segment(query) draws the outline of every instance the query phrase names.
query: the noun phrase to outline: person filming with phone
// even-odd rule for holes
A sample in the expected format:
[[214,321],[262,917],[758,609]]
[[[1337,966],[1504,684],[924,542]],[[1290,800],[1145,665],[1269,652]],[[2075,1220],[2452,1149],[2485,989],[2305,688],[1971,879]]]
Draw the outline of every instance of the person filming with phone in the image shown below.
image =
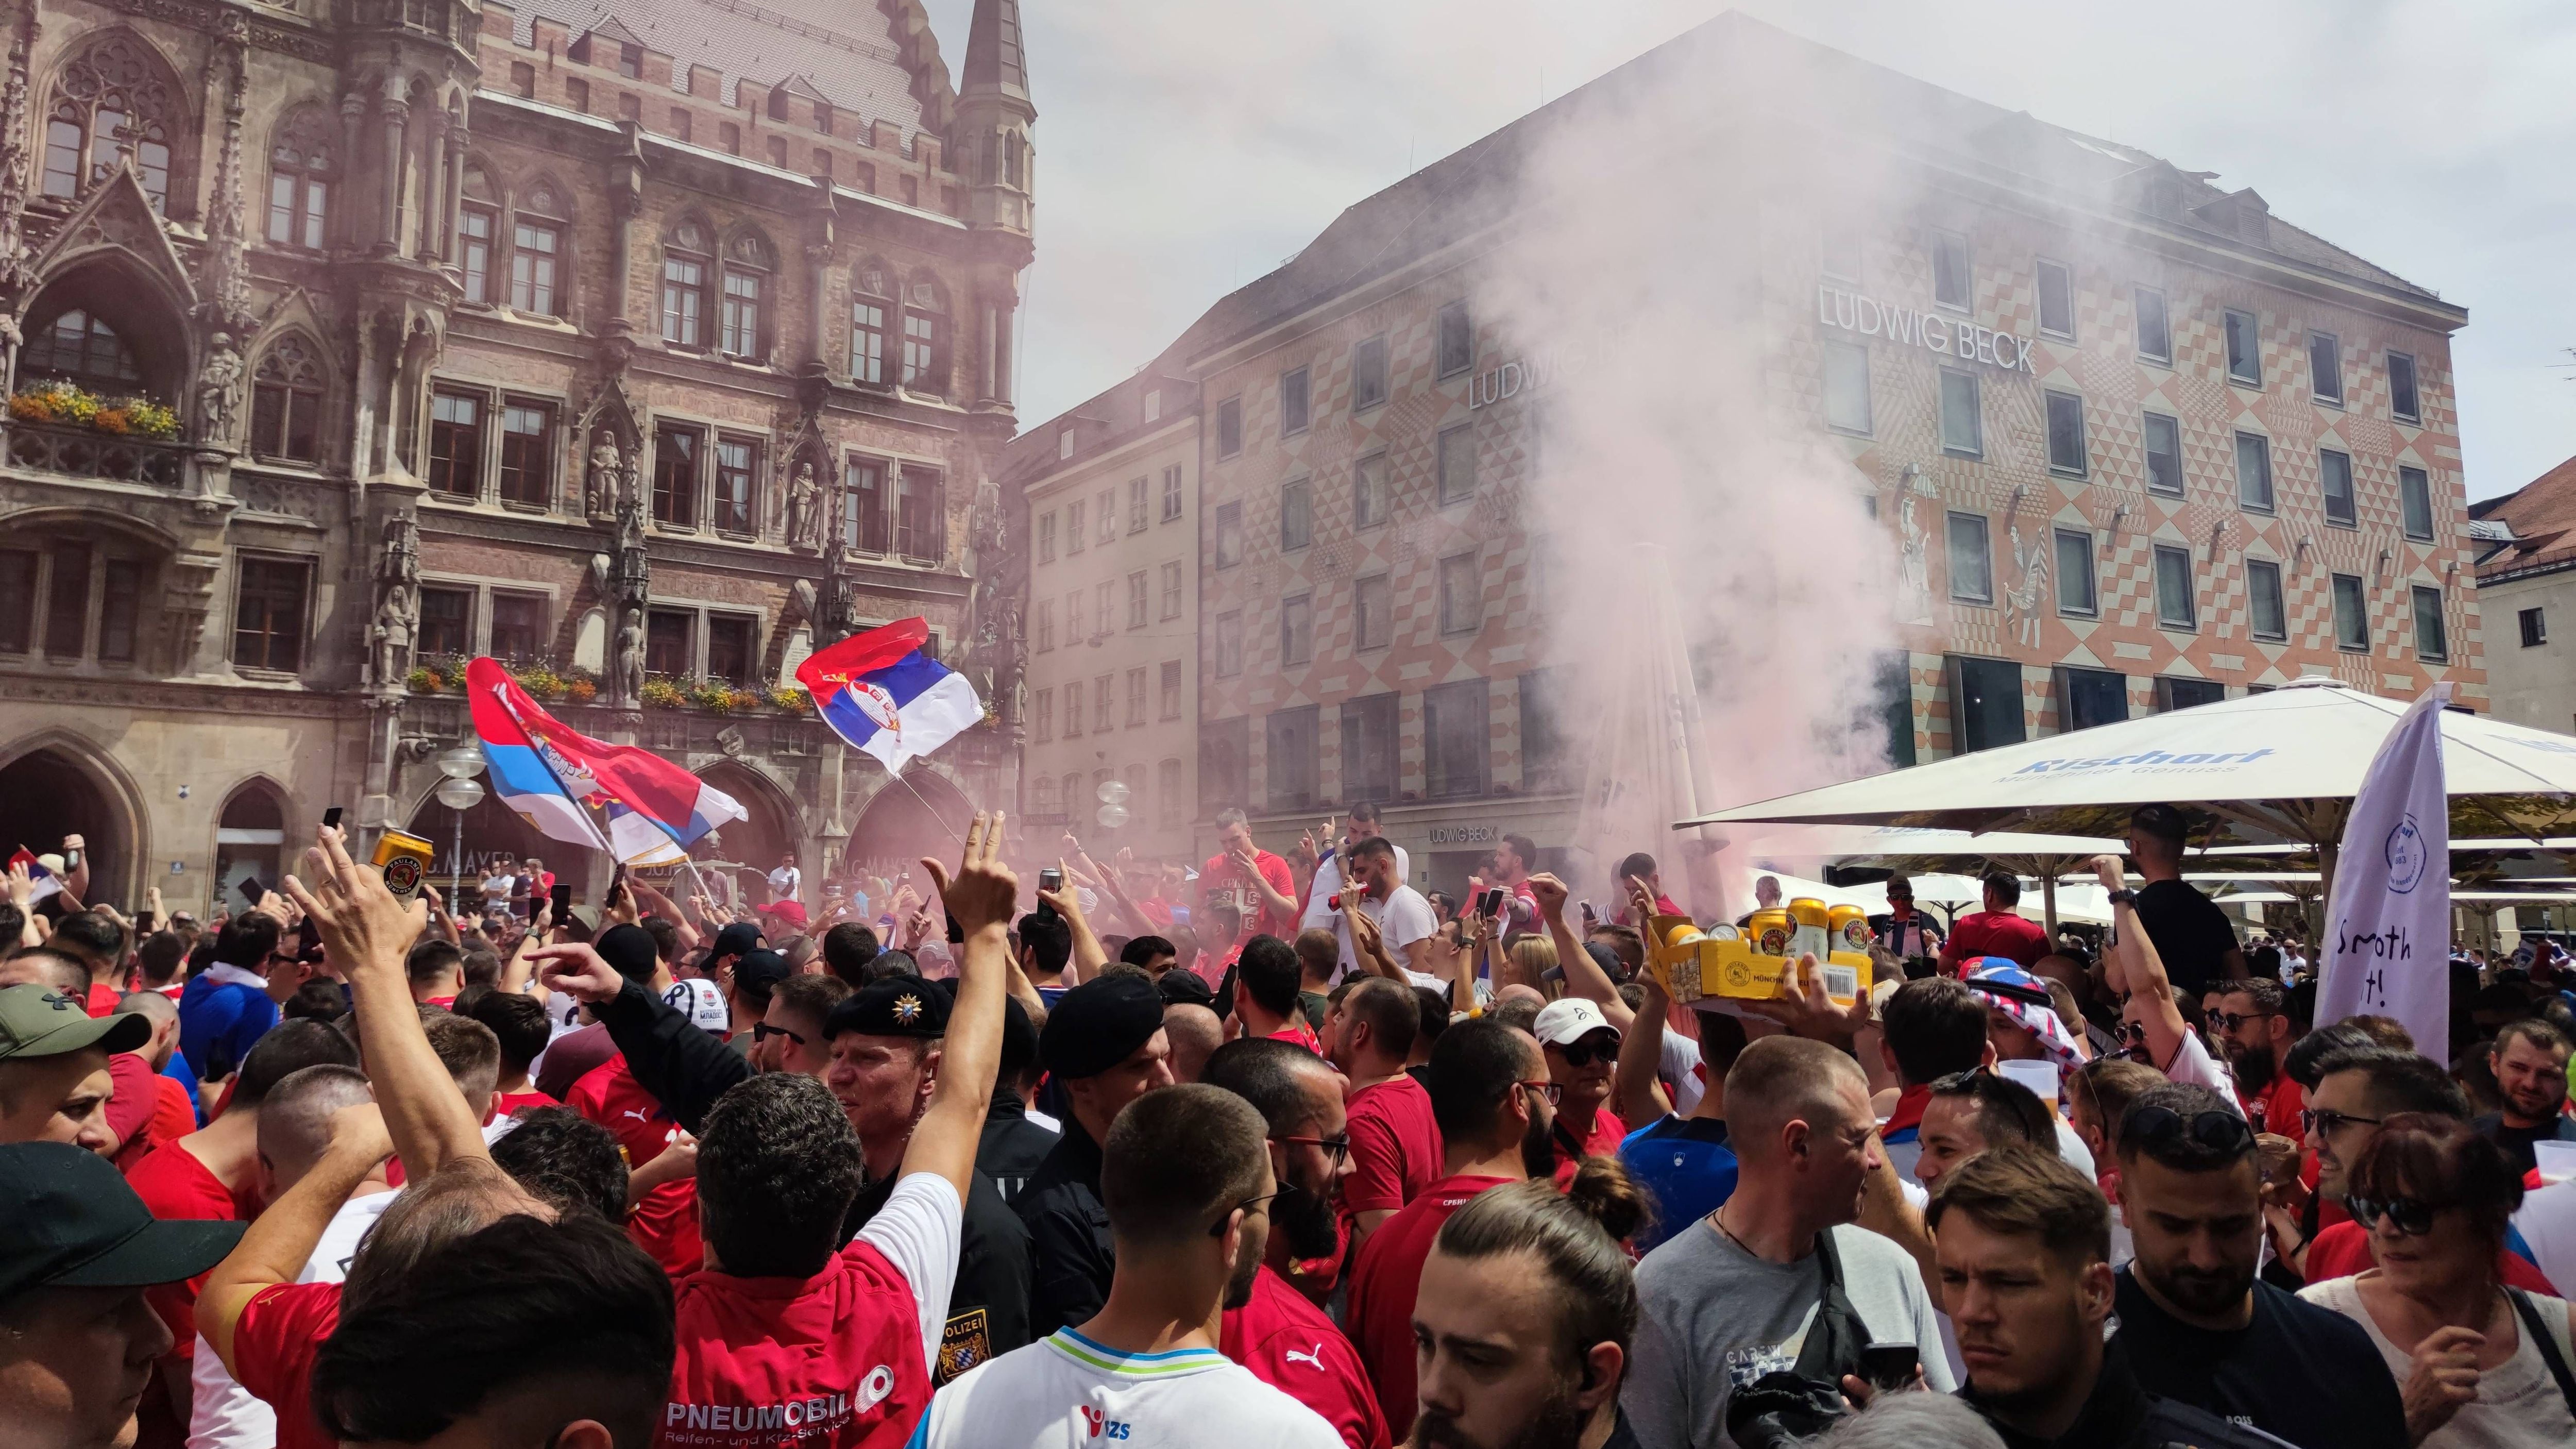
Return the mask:
[[1338,908],[1333,924],[1340,945],[1339,980],[1373,970],[1355,951],[1349,915],[1359,913],[1374,923],[1386,956],[1406,971],[1413,984],[1437,986],[1443,983],[1429,969],[1433,937],[1438,933],[1438,921],[1426,897],[1401,880],[1397,849],[1381,836],[1371,836],[1349,847],[1353,882],[1325,901],[1329,908]]

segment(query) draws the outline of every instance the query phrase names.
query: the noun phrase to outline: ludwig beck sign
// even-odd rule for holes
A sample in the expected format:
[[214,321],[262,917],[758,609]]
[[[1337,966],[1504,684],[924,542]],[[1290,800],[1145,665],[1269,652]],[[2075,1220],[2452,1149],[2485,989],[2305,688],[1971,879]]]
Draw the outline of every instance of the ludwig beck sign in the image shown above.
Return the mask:
[[2035,372],[2030,359],[2035,340],[1975,325],[1967,320],[1885,302],[1878,299],[1820,284],[1818,288],[1818,321],[1824,327],[1864,337],[1882,337],[1899,344],[1919,347],[1943,356],[2027,374]]

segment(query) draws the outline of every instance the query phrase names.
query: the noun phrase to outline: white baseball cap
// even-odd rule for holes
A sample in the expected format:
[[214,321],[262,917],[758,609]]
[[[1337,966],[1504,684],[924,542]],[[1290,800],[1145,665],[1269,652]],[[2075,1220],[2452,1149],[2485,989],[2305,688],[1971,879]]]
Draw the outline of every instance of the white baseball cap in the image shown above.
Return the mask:
[[1565,998],[1551,1003],[1539,1012],[1533,1024],[1533,1032],[1543,1044],[1563,1047],[1572,1045],[1597,1031],[1609,1031],[1615,1039],[1620,1035],[1593,1002],[1578,998]]

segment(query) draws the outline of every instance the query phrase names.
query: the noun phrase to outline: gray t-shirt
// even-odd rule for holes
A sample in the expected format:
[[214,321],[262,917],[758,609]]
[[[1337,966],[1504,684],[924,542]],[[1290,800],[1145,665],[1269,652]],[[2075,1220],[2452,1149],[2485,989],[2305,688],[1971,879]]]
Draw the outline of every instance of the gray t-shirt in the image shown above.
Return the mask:
[[[1642,1314],[1620,1401],[1640,1444],[1725,1449],[1735,1443],[1724,1431],[1725,1408],[1733,1386],[1794,1365],[1821,1294],[1821,1267],[1813,1253],[1793,1264],[1775,1264],[1749,1254],[1704,1219],[1679,1232],[1645,1257],[1635,1272]],[[1915,1342],[1929,1388],[1944,1393],[1956,1389],[1931,1303],[1912,1258],[1891,1240],[1855,1225],[1832,1228],[1847,1294],[1875,1342]]]

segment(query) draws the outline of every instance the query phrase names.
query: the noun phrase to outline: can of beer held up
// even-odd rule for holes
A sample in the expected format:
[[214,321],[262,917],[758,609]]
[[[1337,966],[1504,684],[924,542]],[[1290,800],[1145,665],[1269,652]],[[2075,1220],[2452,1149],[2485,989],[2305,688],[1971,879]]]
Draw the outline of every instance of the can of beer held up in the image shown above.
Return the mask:
[[1829,911],[1829,923],[1833,951],[1865,953],[1874,939],[1865,908],[1851,905],[1835,905]]
[[1779,907],[1754,911],[1744,929],[1755,950],[1765,955],[1784,956],[1789,955],[1793,925],[1789,912]]
[[1787,955],[1793,956],[1812,954],[1821,962],[1832,948],[1829,934],[1830,912],[1825,902],[1814,897],[1800,897],[1789,900],[1787,908],[1794,925]]
[[407,902],[415,898],[424,882],[434,850],[433,842],[389,827],[381,834],[374,851],[373,862],[382,872],[385,885],[396,897]]

